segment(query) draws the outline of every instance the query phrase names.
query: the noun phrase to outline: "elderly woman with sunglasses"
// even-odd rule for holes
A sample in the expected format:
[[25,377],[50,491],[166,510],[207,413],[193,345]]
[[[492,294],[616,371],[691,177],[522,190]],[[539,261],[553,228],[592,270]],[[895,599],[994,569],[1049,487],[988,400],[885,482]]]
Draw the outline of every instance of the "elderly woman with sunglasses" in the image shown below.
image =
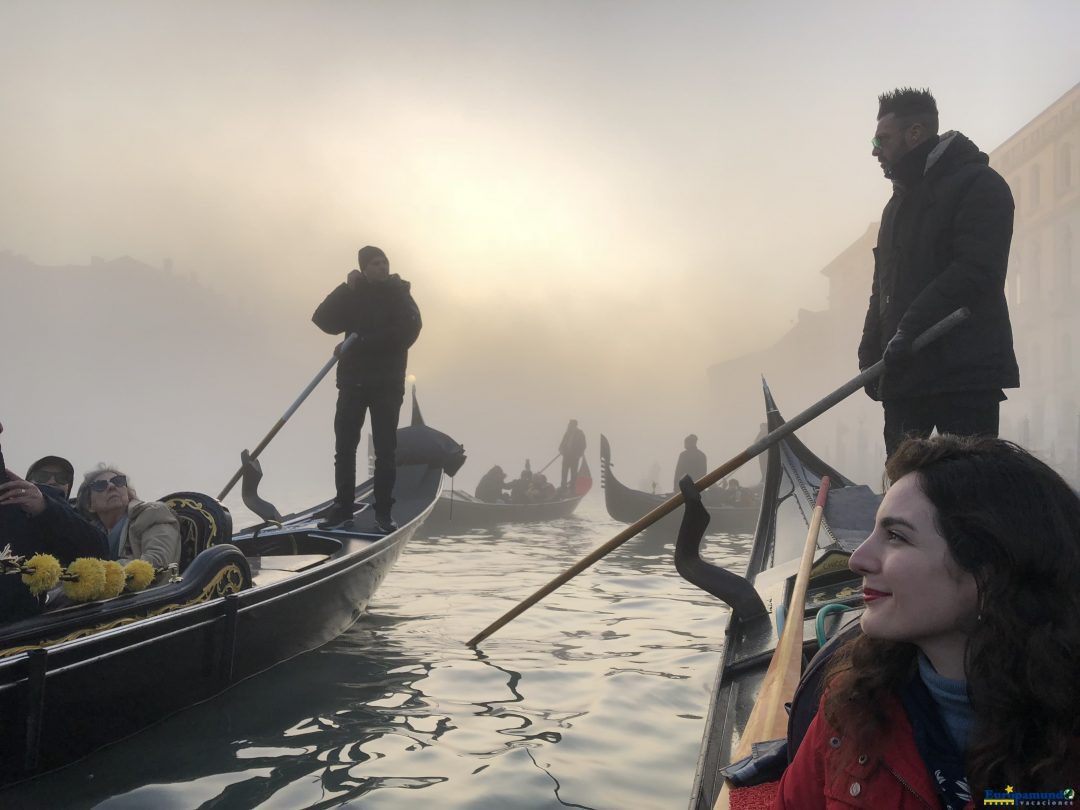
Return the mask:
[[139,501],[125,474],[104,464],[99,464],[96,469],[86,474],[77,496],[78,509],[107,532],[111,557],[122,562],[138,559],[143,559],[159,569],[174,563],[179,563],[181,550],[180,528],[177,518],[169,507],[158,501]]

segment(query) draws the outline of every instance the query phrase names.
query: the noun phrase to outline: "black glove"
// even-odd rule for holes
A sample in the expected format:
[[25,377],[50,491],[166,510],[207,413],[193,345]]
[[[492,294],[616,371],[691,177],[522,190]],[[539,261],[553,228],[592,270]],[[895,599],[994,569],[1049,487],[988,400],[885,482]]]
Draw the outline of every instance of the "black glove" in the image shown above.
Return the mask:
[[913,352],[913,337],[902,329],[898,329],[885,348],[883,356],[886,366],[900,366],[910,362]]

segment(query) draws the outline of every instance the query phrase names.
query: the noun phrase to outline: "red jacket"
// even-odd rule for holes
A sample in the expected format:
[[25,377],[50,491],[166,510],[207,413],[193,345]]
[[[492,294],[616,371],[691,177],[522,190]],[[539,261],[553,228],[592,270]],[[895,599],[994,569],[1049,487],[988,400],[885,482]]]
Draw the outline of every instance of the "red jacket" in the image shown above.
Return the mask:
[[[846,767],[840,765],[841,754],[849,754],[844,748],[853,744],[840,737],[827,725],[822,707],[812,722],[793,761],[785,771],[773,806],[774,810],[830,810],[838,808],[871,808],[875,810],[936,810],[942,806],[937,790],[915,744],[914,734],[906,713],[898,700],[892,699],[888,708],[888,730],[876,755],[872,756],[858,752]],[[966,807],[973,808],[975,802],[969,802]]]

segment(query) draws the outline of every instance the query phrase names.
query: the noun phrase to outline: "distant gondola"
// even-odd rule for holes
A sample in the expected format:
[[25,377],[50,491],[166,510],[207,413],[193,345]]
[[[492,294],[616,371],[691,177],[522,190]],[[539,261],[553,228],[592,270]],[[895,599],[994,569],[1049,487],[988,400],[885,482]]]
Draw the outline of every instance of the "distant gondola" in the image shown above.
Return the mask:
[[587,462],[583,459],[574,495],[570,497],[560,497],[550,501],[530,502],[486,502],[464,492],[443,492],[425,526],[426,530],[449,530],[482,527],[503,523],[545,522],[569,517],[592,487],[592,478]]
[[[762,505],[745,576],[739,576],[702,561],[699,552],[706,518],[699,501],[688,497],[686,515],[676,546],[676,563],[683,577],[727,602],[733,608],[708,715],[690,803],[691,810],[713,810],[725,779],[719,770],[729,764],[751,712],[777,643],[806,538],[809,521],[823,476],[829,476],[831,483],[807,594],[805,614],[797,618],[803,623],[804,653],[808,660],[824,641],[857,619],[862,607],[861,579],[847,568],[847,558],[871,531],[880,496],[831,469],[792,434],[770,449],[762,496]],[[766,386],[765,392],[769,431],[777,429],[784,422]]]
[[[618,480],[612,469],[610,444],[606,436],[601,435],[601,482],[604,489],[605,501],[608,513],[614,520],[632,524],[668,499],[671,494],[655,494],[632,489]],[[743,490],[748,493],[753,493],[754,503],[743,506],[704,503],[710,518],[708,532],[749,533],[754,529],[759,509],[757,498],[759,490],[755,488]],[[660,525],[666,525],[674,532],[678,524],[677,512],[661,520]]]
[[252,463],[245,478],[245,503],[267,521],[231,536],[229,513],[210,497],[188,492],[168,501],[180,518],[185,540],[203,548],[184,571],[168,584],[142,592],[56,610],[0,628],[0,786],[67,764],[287,659],[325,644],[352,625],[437,500],[444,472],[453,474],[463,462],[462,449],[452,439],[423,425],[415,408],[413,425],[399,430],[394,515],[401,527],[388,535],[376,532],[372,515],[372,480],[356,488],[357,512],[353,529],[320,530],[318,518],[330,501],[283,518],[254,491],[262,472]]

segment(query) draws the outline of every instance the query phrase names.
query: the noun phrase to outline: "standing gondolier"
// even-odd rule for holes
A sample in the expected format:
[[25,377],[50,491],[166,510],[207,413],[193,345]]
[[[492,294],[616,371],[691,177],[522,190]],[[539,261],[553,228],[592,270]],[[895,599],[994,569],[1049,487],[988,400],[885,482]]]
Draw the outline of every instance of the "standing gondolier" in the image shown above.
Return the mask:
[[340,356],[337,373],[338,397],[335,418],[335,503],[322,525],[329,527],[348,523],[353,519],[356,478],[356,453],[366,411],[371,411],[371,427],[375,454],[374,495],[375,522],[382,531],[389,532],[396,528],[392,516],[397,424],[403,398],[408,349],[418,337],[422,324],[419,309],[411,296],[409,282],[389,273],[389,262],[382,249],[368,245],[358,251],[359,270],[351,270],[345,282],[332,291],[315,311],[312,321],[327,334],[355,333],[358,337]]
[[561,490],[573,492],[580,470],[581,461],[587,445],[585,434],[578,426],[577,420],[569,420],[567,429],[559,445],[559,451],[562,457]]
[[[960,132],[938,133],[937,103],[929,91],[904,88],[881,94],[872,153],[893,185],[893,194],[882,214],[875,256],[873,284],[857,357],[862,370],[884,358],[887,367],[878,382],[867,386],[867,394],[884,405],[886,455],[890,455],[906,435],[928,436],[935,427],[939,433],[997,436],[1002,389],[1020,386],[1004,286],[1013,227],[1014,202],[1006,181],[988,165],[988,157]],[[970,321],[913,359],[912,339],[962,305],[972,310]]]

